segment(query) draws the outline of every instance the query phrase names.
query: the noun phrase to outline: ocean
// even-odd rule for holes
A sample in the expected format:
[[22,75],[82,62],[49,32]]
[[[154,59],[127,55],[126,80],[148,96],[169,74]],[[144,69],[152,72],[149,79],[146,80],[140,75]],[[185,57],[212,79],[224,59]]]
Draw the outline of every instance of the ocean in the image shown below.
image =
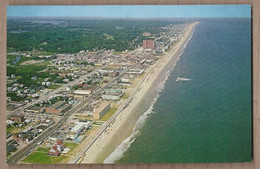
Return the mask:
[[[184,50],[180,52],[180,58],[176,65],[169,64],[165,69],[141,107],[143,114],[138,120],[131,136],[126,139],[116,149],[104,162],[127,163],[203,163],[212,162],[216,163],[233,162],[247,162],[251,161],[252,155],[252,87],[251,64],[251,19],[247,18],[234,18],[216,19],[204,19],[197,25],[191,38]],[[187,81],[180,80],[176,81],[178,77],[187,79]]]

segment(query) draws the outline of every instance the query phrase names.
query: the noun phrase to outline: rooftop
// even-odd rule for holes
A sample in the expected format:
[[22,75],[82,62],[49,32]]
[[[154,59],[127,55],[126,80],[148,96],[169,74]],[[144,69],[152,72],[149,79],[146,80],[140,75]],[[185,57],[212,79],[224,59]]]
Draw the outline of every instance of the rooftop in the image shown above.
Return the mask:
[[57,102],[49,107],[52,107],[50,108],[58,109],[62,107],[65,103],[64,101],[59,101]]
[[83,126],[90,125],[90,121],[86,122],[77,122],[77,123],[71,130],[71,132],[76,132]]
[[107,102],[102,102],[95,107],[95,112],[100,112],[104,110],[104,108],[105,108],[111,104]]

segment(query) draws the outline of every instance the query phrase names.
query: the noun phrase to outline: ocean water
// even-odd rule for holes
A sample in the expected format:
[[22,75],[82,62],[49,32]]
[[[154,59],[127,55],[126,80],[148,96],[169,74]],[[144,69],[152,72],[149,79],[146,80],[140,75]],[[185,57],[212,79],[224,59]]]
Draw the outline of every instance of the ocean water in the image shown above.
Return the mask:
[[[104,162],[129,163],[193,163],[216,162],[246,162],[251,161],[252,153],[252,123],[251,58],[251,20],[243,18],[229,19],[214,19],[202,20],[195,30],[191,39],[187,45],[174,69],[170,71],[174,65],[169,65],[166,69],[167,73],[163,76],[164,80],[160,79],[161,83],[150,92],[153,93],[153,100],[146,109],[144,115],[139,119],[132,135],[125,140]],[[179,77],[192,79],[188,81],[175,81]]]

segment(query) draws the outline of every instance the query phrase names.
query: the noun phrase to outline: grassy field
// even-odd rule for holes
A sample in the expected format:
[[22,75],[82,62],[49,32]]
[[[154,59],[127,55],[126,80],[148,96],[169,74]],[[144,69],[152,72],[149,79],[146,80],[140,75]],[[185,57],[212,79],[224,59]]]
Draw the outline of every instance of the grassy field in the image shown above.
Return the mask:
[[[57,156],[59,157],[50,156],[46,153],[50,150],[48,148],[38,147],[35,152],[32,153],[23,160],[22,159],[22,163],[26,163],[41,164],[58,164],[62,162],[62,161],[67,159],[69,157],[67,157],[63,155]],[[70,153],[75,149],[78,144],[74,143],[66,142],[64,143],[66,147],[70,148],[70,150],[67,155],[74,155]]]
[[6,129],[6,133],[7,135],[11,133],[14,133],[20,131],[20,130],[26,128],[24,127],[20,127],[22,128],[11,126],[7,126]]
[[52,162],[52,158],[56,158],[55,157],[51,157],[47,155],[48,149],[46,148],[39,147],[36,151],[32,153],[23,160],[22,161],[23,163],[27,163],[42,164],[53,164]]
[[40,147],[35,151],[47,153],[49,150],[46,148]]
[[68,142],[66,142],[64,143],[66,147],[70,148],[70,151],[68,153],[69,155],[71,151],[75,149],[78,144],[76,143]]
[[105,113],[105,115],[99,120],[103,121],[105,121],[109,120],[109,119],[117,110],[117,108],[116,107],[112,107],[112,109],[111,107],[107,113]]

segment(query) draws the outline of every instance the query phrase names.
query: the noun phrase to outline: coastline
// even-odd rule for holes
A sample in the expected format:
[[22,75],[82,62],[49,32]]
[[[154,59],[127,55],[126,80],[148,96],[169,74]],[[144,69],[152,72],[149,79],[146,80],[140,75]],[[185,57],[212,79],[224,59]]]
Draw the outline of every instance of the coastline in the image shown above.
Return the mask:
[[[175,44],[172,48],[153,65],[149,67],[146,71],[144,76],[139,80],[138,87],[136,87],[136,91],[132,91],[130,94],[133,98],[129,105],[117,116],[115,120],[98,138],[93,144],[87,151],[85,156],[81,162],[82,164],[87,163],[102,163],[107,157],[111,155],[118,146],[123,142],[127,141],[130,143],[125,147],[127,151],[127,149],[131,144],[134,140],[133,138],[130,142],[130,136],[139,132],[133,132],[137,122],[140,118],[140,114],[136,114],[135,110],[142,102],[145,97],[149,94],[150,90],[153,86],[154,83],[162,71],[168,64],[174,60],[173,64],[175,65],[179,59],[180,56],[179,51],[182,50],[190,39],[192,34],[195,27],[198,23],[197,22],[189,25],[186,31],[180,41]],[[106,162],[109,163],[114,163],[112,162]],[[144,112],[141,116],[145,114]]]

